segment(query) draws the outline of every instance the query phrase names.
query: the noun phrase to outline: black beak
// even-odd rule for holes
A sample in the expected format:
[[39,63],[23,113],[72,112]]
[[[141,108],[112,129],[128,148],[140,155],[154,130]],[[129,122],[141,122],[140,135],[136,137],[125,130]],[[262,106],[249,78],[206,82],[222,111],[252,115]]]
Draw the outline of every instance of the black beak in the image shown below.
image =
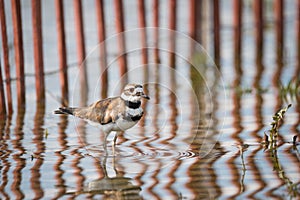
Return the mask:
[[150,97],[144,94],[143,93],[142,97],[148,100],[150,100]]

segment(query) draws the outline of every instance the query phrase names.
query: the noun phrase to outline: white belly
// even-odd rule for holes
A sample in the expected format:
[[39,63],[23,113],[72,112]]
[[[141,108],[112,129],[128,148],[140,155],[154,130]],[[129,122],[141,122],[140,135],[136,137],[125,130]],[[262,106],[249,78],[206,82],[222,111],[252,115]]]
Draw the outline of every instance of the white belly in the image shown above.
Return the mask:
[[122,119],[124,118],[120,118],[114,123],[107,124],[102,126],[104,132],[108,132],[107,133],[111,131],[124,131],[132,127],[137,124],[138,121],[129,121]]
[[117,119],[116,125],[117,126],[115,126],[117,130],[113,130],[116,131],[124,131],[132,127],[137,124],[138,121],[128,121],[121,118],[118,120]]

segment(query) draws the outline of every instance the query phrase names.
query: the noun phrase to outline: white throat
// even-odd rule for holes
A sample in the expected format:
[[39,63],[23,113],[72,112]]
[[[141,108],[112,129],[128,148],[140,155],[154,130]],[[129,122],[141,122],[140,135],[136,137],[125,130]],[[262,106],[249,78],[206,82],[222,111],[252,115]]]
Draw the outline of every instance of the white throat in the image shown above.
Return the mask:
[[139,96],[128,96],[123,93],[122,92],[121,97],[122,99],[126,101],[135,102],[137,102],[141,100],[141,97]]

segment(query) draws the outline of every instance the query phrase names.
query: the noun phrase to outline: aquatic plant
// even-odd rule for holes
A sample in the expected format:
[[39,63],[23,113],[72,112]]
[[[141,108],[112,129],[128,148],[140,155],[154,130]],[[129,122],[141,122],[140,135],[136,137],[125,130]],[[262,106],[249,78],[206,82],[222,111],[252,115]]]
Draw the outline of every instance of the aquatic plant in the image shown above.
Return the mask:
[[272,161],[273,165],[273,170],[277,172],[278,177],[284,182],[287,188],[288,196],[289,194],[290,199],[292,199],[300,195],[299,191],[300,192],[298,188],[299,188],[299,183],[294,183],[286,174],[283,167],[282,168],[282,163],[280,163],[280,160],[277,153],[277,149],[275,148],[270,151],[270,157]]
[[288,101],[288,98],[292,99],[296,99],[297,97],[300,93],[300,79],[292,79],[285,85],[281,84],[280,89],[280,94],[282,99],[286,101]]
[[[294,183],[285,173],[283,169],[277,154],[277,146],[276,144],[277,138],[279,134],[279,127],[287,111],[292,105],[293,104],[289,104],[289,105],[277,111],[273,116],[273,120],[271,124],[271,129],[267,131],[269,132],[269,137],[265,132],[265,145],[270,148],[270,157],[272,161],[273,165],[273,170],[277,172],[279,178],[282,179],[287,187],[288,194],[291,199],[298,196],[299,194],[298,183]],[[297,136],[293,136],[293,144],[295,148],[296,146],[296,142]]]
[[273,118],[273,122],[271,124],[271,128],[272,129],[268,130],[269,136],[265,133],[265,142],[267,145],[271,143],[273,147],[275,145],[276,145],[277,138],[279,133],[279,128],[280,124],[283,119],[286,112],[292,105],[293,104],[289,104],[288,106],[283,108],[279,110],[274,114],[272,118]]
[[267,93],[269,90],[269,88],[267,87],[260,87],[262,86],[255,88],[253,88],[249,86],[240,86],[242,85],[232,86],[229,85],[225,87],[226,89],[231,90],[236,93],[236,94],[240,96],[248,94],[257,94],[259,95]]

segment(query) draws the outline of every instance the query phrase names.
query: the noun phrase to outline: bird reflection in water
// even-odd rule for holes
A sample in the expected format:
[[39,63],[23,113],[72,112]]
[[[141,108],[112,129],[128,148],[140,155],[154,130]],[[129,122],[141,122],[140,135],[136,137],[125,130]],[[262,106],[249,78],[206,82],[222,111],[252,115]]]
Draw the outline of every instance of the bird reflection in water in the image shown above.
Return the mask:
[[[118,172],[116,167],[115,166],[115,156],[111,157],[112,159],[112,169],[116,175],[112,177],[108,174],[107,167],[108,167],[107,160],[109,157],[105,156],[102,162],[100,161],[101,162],[99,166],[102,170],[104,175],[102,178],[94,180],[88,183],[85,186],[82,191],[80,191],[76,192],[76,196],[77,195],[85,193],[89,193],[91,196],[102,195],[104,199],[143,199],[140,195],[141,187],[140,187],[136,185],[132,184],[133,179],[128,177],[123,176],[122,174]],[[99,163],[99,159],[94,157],[96,163]]]

